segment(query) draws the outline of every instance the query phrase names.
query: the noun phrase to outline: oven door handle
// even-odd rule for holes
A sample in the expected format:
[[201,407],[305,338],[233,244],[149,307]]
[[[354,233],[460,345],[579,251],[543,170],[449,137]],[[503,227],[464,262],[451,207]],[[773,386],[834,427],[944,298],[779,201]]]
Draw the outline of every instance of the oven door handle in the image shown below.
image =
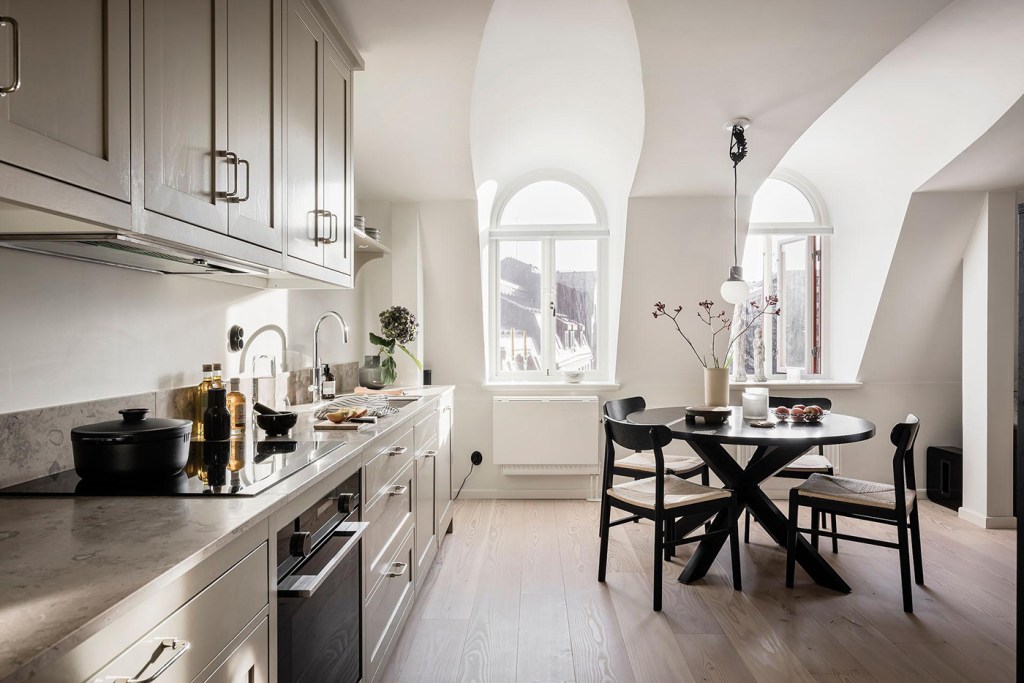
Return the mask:
[[290,575],[281,580],[278,585],[277,594],[279,598],[311,598],[319,588],[354,548],[358,547],[358,543],[370,524],[366,522],[342,522],[330,537],[341,536],[348,537],[348,542],[332,557],[317,575]]

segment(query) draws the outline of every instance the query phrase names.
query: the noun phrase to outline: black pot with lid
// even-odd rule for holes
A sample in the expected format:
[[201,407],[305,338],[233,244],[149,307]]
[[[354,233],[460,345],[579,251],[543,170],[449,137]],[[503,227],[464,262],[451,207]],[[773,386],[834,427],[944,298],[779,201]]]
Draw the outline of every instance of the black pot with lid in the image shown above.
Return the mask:
[[183,469],[188,459],[192,422],[188,420],[161,418],[147,418],[148,408],[131,408],[119,411],[123,419],[75,427],[71,431],[75,470],[82,479],[109,477],[172,477]]

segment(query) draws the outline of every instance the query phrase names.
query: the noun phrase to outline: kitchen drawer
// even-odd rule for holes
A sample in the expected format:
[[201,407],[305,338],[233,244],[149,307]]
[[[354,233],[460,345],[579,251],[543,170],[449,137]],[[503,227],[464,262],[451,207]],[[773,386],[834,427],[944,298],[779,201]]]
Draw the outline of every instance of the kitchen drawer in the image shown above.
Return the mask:
[[213,672],[208,675],[204,673],[196,680],[205,683],[270,683],[269,617],[262,617],[252,631],[247,634],[242,642],[232,649],[226,660],[220,663]]
[[367,522],[368,526],[363,538],[364,565],[366,569],[366,594],[370,593],[379,577],[381,568],[390,558],[394,548],[390,547],[397,538],[402,538],[413,522],[413,479],[415,475],[415,466],[410,464],[400,475],[363,513],[362,521]]
[[[413,571],[413,535],[410,531],[401,541],[394,553],[380,571],[381,583],[365,602],[363,635],[365,648],[364,671],[364,680],[373,681],[379,677],[390,651],[400,632],[406,618],[414,596],[412,577]],[[377,576],[370,576],[368,580],[375,580]]]
[[[95,675],[94,680],[103,681],[151,676],[172,657],[179,657],[160,677],[160,683],[189,683],[213,661],[269,602],[268,546],[265,542],[243,559]],[[189,643],[189,649],[182,651],[183,642]]]
[[363,488],[365,500],[371,504],[374,500],[401,470],[412,460],[414,453],[413,429],[410,428],[386,447],[379,449],[375,455],[368,461],[364,468],[365,475]]
[[428,446],[438,435],[438,420],[437,413],[438,405],[436,401],[415,424],[414,429],[415,454],[420,455]]

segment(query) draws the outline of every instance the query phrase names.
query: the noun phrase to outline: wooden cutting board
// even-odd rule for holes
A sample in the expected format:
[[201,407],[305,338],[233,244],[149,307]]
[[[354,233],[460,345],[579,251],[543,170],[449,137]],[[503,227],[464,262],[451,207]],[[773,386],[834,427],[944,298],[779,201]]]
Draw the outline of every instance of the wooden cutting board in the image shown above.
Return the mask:
[[323,420],[315,423],[314,422],[313,429],[319,431],[357,431],[370,423],[356,423],[350,422],[334,423],[329,420]]

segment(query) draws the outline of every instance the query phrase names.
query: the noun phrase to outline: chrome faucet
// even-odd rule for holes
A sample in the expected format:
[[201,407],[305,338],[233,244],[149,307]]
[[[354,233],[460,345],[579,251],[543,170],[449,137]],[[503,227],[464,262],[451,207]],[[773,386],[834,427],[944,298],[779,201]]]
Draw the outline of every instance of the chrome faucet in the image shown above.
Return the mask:
[[314,365],[314,383],[310,388],[312,392],[313,399],[313,403],[319,403],[322,399],[321,387],[322,379],[321,361],[319,347],[319,335],[320,327],[323,321],[329,318],[333,318],[337,320],[342,328],[343,336],[343,342],[348,344],[348,334],[349,330],[347,324],[342,316],[334,311],[327,311],[317,321],[314,328],[313,353]]

